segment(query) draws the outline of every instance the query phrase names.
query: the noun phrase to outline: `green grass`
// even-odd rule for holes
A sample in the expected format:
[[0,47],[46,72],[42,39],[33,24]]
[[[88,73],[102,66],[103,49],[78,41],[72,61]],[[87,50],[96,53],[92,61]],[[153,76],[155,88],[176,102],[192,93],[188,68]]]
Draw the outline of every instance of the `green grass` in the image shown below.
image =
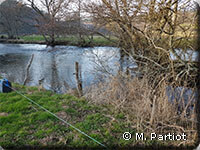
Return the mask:
[[[112,42],[108,40],[103,37],[99,36],[94,36],[94,43],[96,43],[98,45],[112,45],[113,43]],[[116,42],[119,40],[117,38],[113,37],[111,37],[111,40]]]
[[[80,42],[77,36],[70,35],[70,36],[63,37],[61,36],[62,37],[57,37],[56,40],[58,42],[66,43],[66,45],[80,45]],[[95,36],[93,37],[93,41],[94,42],[90,43],[92,46],[112,46],[116,45],[112,42],[108,40],[101,36]],[[25,35],[27,36],[22,36],[19,38],[26,42],[45,42],[45,40],[43,36],[39,35]],[[113,37],[111,37],[111,40],[117,42],[117,38]],[[90,40],[85,37],[84,39],[86,43],[86,44],[90,42],[88,41]]]
[[[78,46],[82,47],[86,46],[119,46],[115,43],[119,43],[118,39],[117,38],[113,36],[111,37],[111,41],[101,36],[96,35],[93,37],[93,41],[90,43],[89,39],[85,37],[84,38],[84,42],[79,40],[77,36],[71,35],[70,35],[63,37],[61,36],[56,38],[56,44],[61,45],[67,45]],[[45,44],[45,40],[43,36],[39,35],[25,35],[27,36],[22,36],[21,35],[20,40],[14,40],[13,42],[15,43],[18,41],[20,44],[20,42],[25,43],[41,43]],[[190,38],[188,38],[176,41],[174,44],[174,48],[189,48],[189,50],[191,46],[195,46],[196,44],[195,35],[194,35]],[[165,38],[164,37],[162,42],[161,40],[161,44],[160,46],[163,47],[163,46],[167,48],[169,43],[168,44],[169,39]],[[184,36],[182,34],[182,32],[178,32],[176,36],[175,36],[176,38]],[[10,42],[12,43],[12,41]],[[159,46],[159,44],[157,45]]]
[[[37,87],[27,87],[17,84],[13,84],[13,87],[50,111],[56,114],[64,120],[73,125],[93,138],[94,138],[103,144],[109,147],[127,147],[139,144],[147,146],[160,146],[167,145],[168,142],[155,140],[150,142],[149,135],[147,135],[147,141],[136,141],[135,137],[136,129],[132,127],[133,123],[128,122],[126,116],[123,112],[108,105],[97,105],[89,103],[87,100],[78,98],[67,94],[56,94],[50,91],[45,90],[39,91]],[[56,118],[32,103],[15,92],[10,93],[0,93],[0,145],[4,148],[16,147],[20,148],[24,146],[63,146],[79,148],[80,147],[102,147],[70,126],[65,124]],[[122,138],[124,132],[130,132],[132,136],[131,140],[125,140]],[[140,133],[145,133],[145,131],[140,131]]]
[[44,37],[41,35],[29,35],[25,36],[22,36],[19,38],[27,42],[32,41],[45,41]]
[[[50,146],[55,145],[65,145],[73,147],[82,147],[87,146],[92,147],[99,146],[99,145],[77,131],[70,127],[64,124],[54,117],[35,105],[30,103],[30,102],[21,96],[14,92],[9,93],[0,93],[0,145],[5,148],[13,146],[15,147],[19,147],[27,145],[32,146],[41,146],[46,145]],[[47,109],[63,118],[65,120],[86,133],[100,142],[108,146],[127,146],[133,144],[134,140],[126,141],[122,139],[123,132],[129,131],[134,132],[134,131],[125,120],[124,114],[115,112],[113,107],[108,106],[104,106],[89,104],[86,100],[77,98],[73,96],[64,94],[56,94],[50,91],[43,91],[39,92],[37,87],[27,87],[16,84],[12,85],[22,93]]]

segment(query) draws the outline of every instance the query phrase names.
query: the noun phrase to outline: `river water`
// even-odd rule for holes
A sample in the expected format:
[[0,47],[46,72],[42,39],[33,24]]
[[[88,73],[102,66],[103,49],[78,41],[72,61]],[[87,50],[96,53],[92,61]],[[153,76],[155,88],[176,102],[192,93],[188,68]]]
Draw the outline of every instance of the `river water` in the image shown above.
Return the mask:
[[[129,68],[131,70],[135,70],[130,68],[137,67],[136,64],[121,53],[119,49],[115,47],[103,47],[83,48],[72,46],[66,46],[46,47],[45,45],[33,44],[0,44],[0,76],[9,80],[16,83],[23,84],[25,77],[27,73],[27,66],[29,63],[32,54],[34,54],[34,58],[29,71],[30,76],[28,81],[26,85],[31,86],[39,86],[39,80],[42,80],[42,84],[45,89],[52,90],[58,93],[65,93],[68,89],[75,88],[77,82],[75,76],[75,62],[79,63],[83,88],[87,89],[86,87],[90,85],[106,79],[109,75],[115,75],[119,71],[126,71],[125,69]],[[196,93],[191,89],[183,87],[176,87],[173,91],[169,85],[166,89],[166,94],[169,100],[172,104],[174,99],[180,99],[180,93],[182,93],[184,100],[187,105],[187,101],[192,97],[192,101],[194,101]],[[188,50],[187,53],[182,53],[181,49],[176,51],[182,59],[196,61],[197,59],[197,53],[193,53],[193,51]],[[171,53],[171,59],[176,59],[176,57]],[[134,75],[134,72],[128,72]],[[193,105],[191,105],[191,109],[193,109]]]
[[112,47],[101,47],[87,48],[83,48],[72,46],[66,46],[46,47],[45,45],[33,44],[0,44],[0,76],[7,78],[11,81],[16,83],[23,84],[25,77],[28,64],[33,53],[34,55],[33,61],[32,63],[29,72],[30,75],[27,84],[29,86],[39,86],[39,80],[43,80],[42,81],[44,88],[60,93],[64,93],[67,89],[76,87],[75,68],[75,62],[79,63],[81,70],[81,74],[83,85],[83,87],[93,84],[105,78],[106,75],[112,74],[116,74],[119,69],[129,64],[121,61],[120,52],[118,48]]
[[[79,63],[83,87],[84,88],[90,85],[101,81],[107,77],[105,76],[116,74],[119,70],[125,72],[127,67],[132,68],[137,66],[125,56],[122,57],[123,54],[121,54],[119,49],[115,47],[104,47],[82,48],[74,46],[66,46],[46,47],[46,45],[32,44],[0,44],[0,76],[4,78],[8,78],[10,81],[18,83],[23,84],[27,71],[27,66],[33,53],[34,57],[29,72],[30,76],[28,81],[26,85],[31,86],[38,86],[41,79],[42,79],[42,84],[46,89],[56,91],[54,92],[62,93],[71,88],[76,88],[75,67],[75,62]],[[196,61],[198,55],[189,50],[185,53],[181,53],[181,50],[177,50],[177,54],[183,58],[183,59]],[[171,54],[172,60],[177,58]]]

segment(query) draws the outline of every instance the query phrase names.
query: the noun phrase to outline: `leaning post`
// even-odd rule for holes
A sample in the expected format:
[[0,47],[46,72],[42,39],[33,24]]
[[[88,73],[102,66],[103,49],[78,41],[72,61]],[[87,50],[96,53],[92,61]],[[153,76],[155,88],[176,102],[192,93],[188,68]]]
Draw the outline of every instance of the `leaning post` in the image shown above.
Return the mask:
[[82,85],[82,80],[80,75],[78,75],[82,73],[79,73],[80,71],[79,63],[77,62],[75,62],[75,70],[76,72],[75,73],[77,85],[77,90],[80,98],[83,94]]

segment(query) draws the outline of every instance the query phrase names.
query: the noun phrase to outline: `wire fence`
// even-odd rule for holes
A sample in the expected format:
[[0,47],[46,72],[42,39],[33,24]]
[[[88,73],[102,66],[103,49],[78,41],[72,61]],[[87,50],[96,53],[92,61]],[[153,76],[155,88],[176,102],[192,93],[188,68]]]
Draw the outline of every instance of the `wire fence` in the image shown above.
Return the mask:
[[[61,118],[55,114],[51,112],[47,109],[37,103],[23,94],[18,91],[7,84],[3,83],[3,84],[17,93],[28,100],[29,101],[34,104],[41,108],[43,110],[47,112],[64,123],[67,125],[68,125],[79,132],[80,133],[87,137],[96,143],[104,147],[106,147],[105,145],[93,138],[84,132],[74,126]],[[0,150],[2,150],[1,148],[0,146]]]

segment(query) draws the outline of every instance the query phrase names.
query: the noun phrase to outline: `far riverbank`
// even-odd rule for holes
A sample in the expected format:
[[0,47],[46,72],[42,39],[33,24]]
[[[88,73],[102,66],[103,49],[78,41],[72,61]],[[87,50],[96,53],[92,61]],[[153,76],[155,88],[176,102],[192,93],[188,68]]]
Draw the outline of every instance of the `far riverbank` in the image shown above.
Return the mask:
[[[118,42],[116,38],[112,37],[111,37],[107,39],[103,37],[99,36],[94,36],[92,40],[86,39],[86,38],[81,41],[75,36],[68,36],[66,37],[57,37],[55,43],[55,45],[69,46],[87,47],[107,46],[116,47]],[[25,35],[27,36],[22,36],[17,39],[7,39],[6,37],[2,38],[0,38],[0,43],[20,44],[47,44],[43,36],[39,35]]]

